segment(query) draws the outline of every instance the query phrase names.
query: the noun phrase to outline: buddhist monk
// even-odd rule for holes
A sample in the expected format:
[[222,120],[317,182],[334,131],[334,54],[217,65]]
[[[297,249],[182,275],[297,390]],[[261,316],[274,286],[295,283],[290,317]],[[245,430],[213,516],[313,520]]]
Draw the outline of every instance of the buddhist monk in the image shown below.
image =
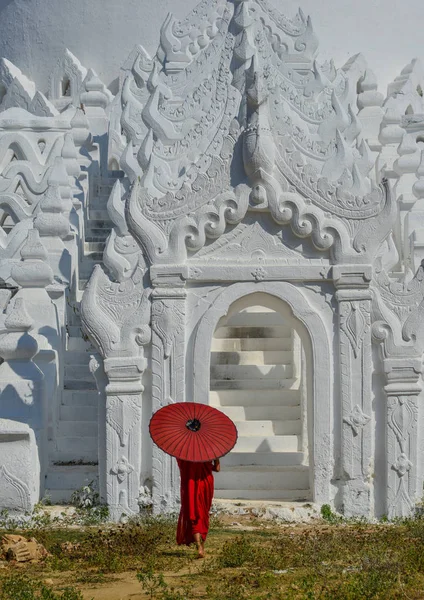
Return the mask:
[[182,545],[182,544],[189,545],[194,542],[197,546],[198,558],[204,558],[204,546],[209,527],[209,514],[212,502],[214,491],[214,478],[212,472],[220,472],[220,463],[219,459],[208,462],[198,463],[185,461],[177,459],[181,477],[181,507],[177,529],[177,544]]

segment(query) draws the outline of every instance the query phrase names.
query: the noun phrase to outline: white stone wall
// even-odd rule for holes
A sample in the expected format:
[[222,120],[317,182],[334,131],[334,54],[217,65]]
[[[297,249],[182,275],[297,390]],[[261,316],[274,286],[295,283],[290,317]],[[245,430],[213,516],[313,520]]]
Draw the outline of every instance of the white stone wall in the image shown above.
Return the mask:
[[[0,0],[0,21],[3,25],[0,40],[0,54],[15,63],[42,91],[46,91],[49,77],[59,55],[67,48],[85,64],[93,68],[112,90],[116,89],[117,73],[128,55],[136,44],[142,44],[151,55],[157,50],[160,28],[168,12],[172,12],[177,19],[182,19],[197,4],[197,0],[159,0],[153,3],[148,0],[89,0],[74,0],[70,2],[62,0]],[[323,59],[333,59],[339,67],[359,51],[365,55],[370,66],[377,74],[381,91],[385,93],[387,85],[413,57],[424,59],[422,47],[422,22],[424,18],[424,9],[420,0],[411,0],[406,9],[395,0],[379,0],[372,2],[365,0],[346,0],[342,5],[336,0],[328,0],[318,3],[313,0],[304,0],[301,4],[302,10],[313,17],[315,29],[321,42],[320,53]],[[270,0],[275,7],[289,17],[296,14],[300,3],[296,0]]]
[[[340,13],[328,3],[313,10],[316,29],[301,11],[288,20],[264,0],[206,0],[181,23],[168,18],[159,26],[165,3],[147,7],[135,2],[120,5],[67,3],[60,12],[55,2],[0,3],[6,58],[0,62],[0,357],[0,417],[30,428],[27,441],[0,464],[9,492],[15,485],[17,502],[33,504],[45,487],[55,501],[66,500],[79,485],[96,479],[114,520],[153,504],[156,511],[174,511],[178,502],[178,473],[174,462],[150,442],[147,429],[151,413],[167,403],[182,400],[210,401],[210,362],[214,331],[232,308],[258,292],[285,321],[304,352],[301,366],[293,362],[303,377],[302,433],[309,455],[292,477],[291,488],[319,503],[329,502],[349,516],[410,515],[422,491],[422,355],[424,347],[423,307],[424,171],[424,69],[412,51],[404,60],[400,44],[395,58],[406,65],[391,75],[388,95],[378,90],[378,43],[394,52],[393,31],[381,22],[393,23],[394,13],[373,4]],[[231,471],[223,475],[221,489],[240,494],[247,479],[255,497],[283,497],[288,488],[271,486],[277,473],[274,457],[247,478],[244,464],[236,464],[238,484],[230,488]],[[26,466],[13,484],[13,464],[37,446],[38,484]],[[395,22],[409,29],[405,51],[413,44],[421,7]],[[333,48],[337,64],[319,59],[317,31],[324,32],[324,55]],[[242,438],[257,437],[255,426],[241,419]],[[258,432],[275,425],[256,410]],[[371,57],[351,55],[356,42],[365,54],[372,45]],[[368,39],[366,26],[374,19],[377,33]],[[227,369],[229,381],[237,381],[235,370]],[[25,36],[16,35],[16,27],[24,27]],[[346,35],[355,26],[359,34]]]

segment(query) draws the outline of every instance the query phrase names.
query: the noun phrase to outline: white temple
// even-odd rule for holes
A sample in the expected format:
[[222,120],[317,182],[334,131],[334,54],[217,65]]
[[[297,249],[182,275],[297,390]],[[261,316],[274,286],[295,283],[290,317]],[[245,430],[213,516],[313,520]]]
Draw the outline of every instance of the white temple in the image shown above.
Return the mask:
[[[424,426],[422,376],[424,336],[424,69],[418,58],[409,63],[382,94],[375,75],[362,55],[353,55],[343,67],[318,59],[318,42],[310,20],[300,10],[292,20],[284,16],[267,0],[203,0],[182,22],[169,15],[156,35],[160,45],[153,56],[137,44],[118,72],[105,81],[68,49],[58,54],[44,85],[42,62],[35,68],[37,85],[7,58],[0,62],[0,510],[27,511],[47,492],[55,503],[65,501],[87,481],[95,480],[114,520],[152,505],[155,511],[174,511],[179,497],[176,463],[151,443],[147,427],[153,411],[170,402],[187,400],[213,404],[236,422],[240,438],[216,478],[216,498],[305,501],[330,505],[347,516],[409,516],[424,492]],[[10,16],[6,13],[4,38],[14,50]]]

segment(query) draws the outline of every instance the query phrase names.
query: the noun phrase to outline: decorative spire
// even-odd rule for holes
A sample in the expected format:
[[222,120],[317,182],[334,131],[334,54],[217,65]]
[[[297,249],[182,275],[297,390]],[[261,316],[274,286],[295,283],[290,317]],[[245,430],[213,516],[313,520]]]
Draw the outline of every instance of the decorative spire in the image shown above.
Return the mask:
[[78,107],[75,112],[75,114],[70,123],[72,130],[72,134],[75,145],[78,149],[85,145],[89,145],[91,141],[91,138],[89,122],[82,107]]
[[384,101],[384,95],[378,92],[377,80],[375,74],[371,69],[367,69],[364,75],[358,83],[358,90],[359,94],[357,100],[358,108],[362,110],[362,109],[370,107],[381,107]]
[[4,324],[6,331],[0,338],[0,356],[6,361],[29,361],[38,353],[38,343],[28,332],[32,327],[33,323],[31,318],[25,309],[24,300],[21,296],[15,300],[14,305],[5,320]]
[[39,231],[36,229],[29,229],[27,239],[21,250],[22,261],[13,266],[11,270],[11,275],[18,285],[24,288],[44,288],[53,281],[53,272],[47,261],[48,257],[47,251],[41,242],[39,236]]
[[89,70],[83,84],[83,91],[80,95],[80,101],[84,107],[98,107],[105,109],[114,97],[97,75],[94,70],[90,69]]
[[39,204],[39,211],[34,221],[34,226],[38,231],[42,237],[57,237],[64,239],[70,234],[70,225],[69,220],[66,215],[70,213],[66,209],[66,204],[63,203],[60,193],[60,189],[58,184],[50,184]]
[[78,154],[75,146],[73,137],[72,133],[67,133],[64,137],[64,143],[61,155],[64,161],[66,171],[69,177],[73,180],[78,179],[81,173],[80,168],[78,161]]
[[49,187],[51,185],[56,185],[59,187],[60,195],[62,202],[62,211],[69,214],[73,208],[73,195],[72,188],[69,182],[69,177],[65,166],[65,162],[62,156],[55,157],[55,161],[48,180]]

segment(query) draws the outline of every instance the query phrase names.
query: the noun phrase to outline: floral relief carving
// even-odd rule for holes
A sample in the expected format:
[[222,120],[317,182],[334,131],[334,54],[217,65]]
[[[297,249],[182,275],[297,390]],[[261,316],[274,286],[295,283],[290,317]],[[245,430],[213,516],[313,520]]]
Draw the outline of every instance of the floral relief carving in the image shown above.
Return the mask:
[[364,413],[359,405],[355,405],[351,412],[348,416],[343,419],[348,425],[350,425],[355,435],[357,435],[360,431],[372,418]]
[[252,275],[253,277],[257,282],[265,280],[267,278],[268,274],[266,270],[262,267],[260,266],[253,271],[252,270]]
[[403,477],[413,466],[413,464],[412,463],[404,453],[401,453],[398,457],[395,463],[392,465],[394,470],[398,473],[399,477]]
[[117,477],[118,481],[121,483],[126,479],[128,475],[134,471],[134,467],[129,463],[128,459],[123,455],[117,462],[115,466],[111,470]]

